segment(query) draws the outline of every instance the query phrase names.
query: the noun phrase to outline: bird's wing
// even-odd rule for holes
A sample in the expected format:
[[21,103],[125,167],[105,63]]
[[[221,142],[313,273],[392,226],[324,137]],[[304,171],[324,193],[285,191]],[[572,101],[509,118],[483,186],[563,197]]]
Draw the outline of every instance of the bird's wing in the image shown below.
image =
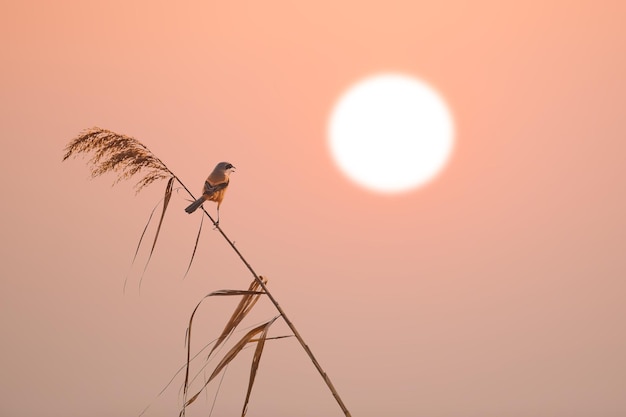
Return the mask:
[[205,181],[204,190],[204,194],[207,195],[211,195],[218,191],[222,190],[228,186],[229,180],[227,179],[226,181],[216,184],[212,184],[208,181]]

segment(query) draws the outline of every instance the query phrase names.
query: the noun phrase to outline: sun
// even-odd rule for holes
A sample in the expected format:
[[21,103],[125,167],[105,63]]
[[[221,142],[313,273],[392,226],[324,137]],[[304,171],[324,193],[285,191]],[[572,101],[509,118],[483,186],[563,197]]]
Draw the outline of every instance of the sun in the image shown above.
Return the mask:
[[331,114],[328,126],[328,136],[331,153],[336,163],[348,178],[367,189],[384,193],[399,193],[420,187],[432,181],[442,170],[449,159],[454,143],[454,125],[450,111],[444,100],[435,89],[419,79],[401,74],[381,74],[364,79],[352,86],[339,98]]

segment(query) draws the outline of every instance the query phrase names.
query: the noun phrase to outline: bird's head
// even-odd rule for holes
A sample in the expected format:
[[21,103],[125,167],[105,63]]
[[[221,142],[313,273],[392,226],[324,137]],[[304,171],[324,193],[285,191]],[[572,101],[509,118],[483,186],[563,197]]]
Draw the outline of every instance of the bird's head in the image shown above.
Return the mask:
[[221,171],[228,175],[233,172],[235,172],[235,168],[231,163],[227,162],[221,162],[219,163],[218,163],[215,169],[215,171]]

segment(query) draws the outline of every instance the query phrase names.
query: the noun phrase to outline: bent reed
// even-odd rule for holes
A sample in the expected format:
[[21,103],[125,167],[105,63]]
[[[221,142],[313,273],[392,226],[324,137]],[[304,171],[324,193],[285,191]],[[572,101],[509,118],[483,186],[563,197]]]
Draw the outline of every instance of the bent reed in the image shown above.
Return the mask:
[[[307,354],[331,392],[346,417],[352,417],[329,378],[296,328],[268,289],[266,279],[258,275],[237,248],[207,211],[202,207],[204,213],[245,265],[255,279],[247,290],[223,290],[215,291],[204,297],[192,312],[186,334],[187,358],[185,366],[185,380],[183,384],[183,405],[180,413],[181,417],[185,415],[186,407],[193,403],[213,379],[250,343],[256,343],[249,383],[242,412],[242,417],[246,414],[251,391],[263,349],[266,340],[283,338],[281,336],[272,338],[267,336],[270,326],[277,318],[282,318]],[[64,161],[71,157],[88,154],[92,155],[88,162],[93,178],[109,172],[118,174],[114,184],[142,174],[135,186],[136,193],[157,181],[168,179],[163,200],[163,208],[150,253],[149,262],[153,252],[172,192],[174,180],[187,192],[192,199],[197,199],[175,174],[143,144],[135,138],[97,127],[82,130],[65,148]],[[236,327],[250,311],[260,296],[264,295],[270,300],[278,311],[278,315],[251,330],[230,349],[216,367],[210,377],[197,393],[188,398],[190,379],[190,368],[192,361],[190,346],[193,319],[202,300],[208,297],[226,295],[243,297],[212,349],[209,357],[222,342],[234,332]],[[137,250],[143,239],[142,233]],[[195,254],[195,246],[192,261]]]

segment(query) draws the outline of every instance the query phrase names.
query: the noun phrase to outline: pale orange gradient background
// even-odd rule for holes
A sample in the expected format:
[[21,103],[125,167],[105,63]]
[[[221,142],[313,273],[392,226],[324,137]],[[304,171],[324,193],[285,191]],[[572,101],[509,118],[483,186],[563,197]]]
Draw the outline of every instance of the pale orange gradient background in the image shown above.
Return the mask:
[[[135,197],[130,183],[111,188],[112,176],[91,180],[83,159],[61,163],[62,149],[81,130],[95,125],[139,138],[196,192],[216,162],[225,159],[238,166],[222,209],[222,227],[258,271],[270,278],[270,287],[313,349],[354,416],[626,416],[626,122],[626,7],[622,1],[430,2],[390,1],[244,2],[164,1],[4,1],[0,7],[1,54],[0,163],[3,181],[0,309],[1,416],[135,416],[150,402],[184,360],[184,331],[189,313],[201,296],[218,288],[245,288],[252,279],[216,232],[206,228],[191,275],[182,280],[200,217],[185,215],[183,194],[174,197],[140,296],[136,287],[145,252],[130,278],[129,291],[122,295],[122,284],[145,220],[166,185],[161,183]],[[328,114],[338,96],[356,80],[383,71],[402,71],[431,83],[448,100],[456,121],[457,145],[445,173],[421,191],[383,197],[358,188],[343,177],[330,158],[325,137]],[[341,411],[295,339],[268,343],[251,398],[249,416],[342,416]],[[229,369],[214,416],[238,414],[245,394],[250,353]],[[153,405],[147,416],[177,415],[177,384]],[[206,307],[205,325],[215,330],[232,304],[224,300]],[[271,317],[274,311],[265,302],[250,323]],[[205,400],[189,415],[208,415]],[[272,334],[287,333],[279,325]]]

